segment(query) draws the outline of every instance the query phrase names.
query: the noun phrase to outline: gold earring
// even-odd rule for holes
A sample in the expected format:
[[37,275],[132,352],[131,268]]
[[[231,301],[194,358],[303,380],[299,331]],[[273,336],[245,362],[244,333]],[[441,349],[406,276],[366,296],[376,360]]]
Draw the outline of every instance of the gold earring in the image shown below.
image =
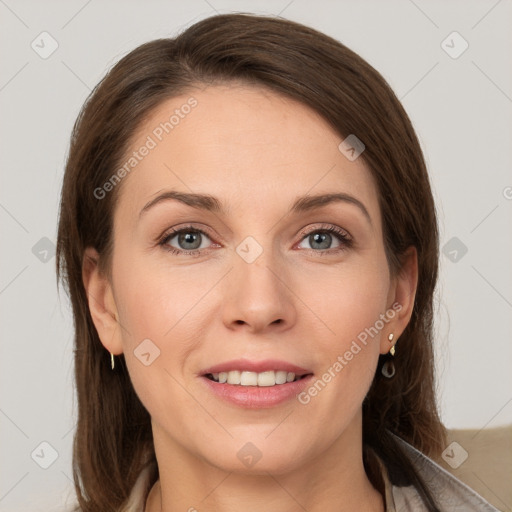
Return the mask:
[[[393,345],[390,350],[389,352],[393,357],[395,354],[395,345]],[[391,343],[392,342],[394,338],[394,334],[392,333],[390,333],[388,337],[388,339]]]
[[110,353],[111,357],[111,369],[114,370],[115,365],[114,354],[112,353]]

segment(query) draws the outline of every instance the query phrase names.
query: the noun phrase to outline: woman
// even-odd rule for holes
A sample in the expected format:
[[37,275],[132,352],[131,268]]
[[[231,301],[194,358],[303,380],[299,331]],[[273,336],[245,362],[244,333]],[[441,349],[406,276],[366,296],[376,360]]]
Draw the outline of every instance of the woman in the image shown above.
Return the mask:
[[438,264],[438,235],[433,198],[421,150],[408,117],[386,82],[371,66],[339,42],[300,24],[280,19],[232,13],[202,20],[176,38],[147,42],[123,58],[93,91],[74,127],[62,191],[58,244],[58,272],[68,286],[75,316],[78,423],[74,445],[74,477],[80,511],[266,510],[341,510],[389,511],[496,510],[434,463],[447,443],[435,400],[432,343],[432,303]]

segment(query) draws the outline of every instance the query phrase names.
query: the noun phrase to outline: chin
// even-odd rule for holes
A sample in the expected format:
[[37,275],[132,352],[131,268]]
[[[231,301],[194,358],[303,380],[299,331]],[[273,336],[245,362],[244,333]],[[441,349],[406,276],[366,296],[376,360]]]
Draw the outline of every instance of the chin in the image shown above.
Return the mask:
[[[295,470],[306,462],[302,460],[307,455],[303,446],[308,444],[304,442],[290,443],[289,439],[286,444],[277,439],[273,442],[268,439],[259,442],[253,432],[244,436],[240,436],[216,447],[209,447],[208,453],[203,453],[202,458],[212,465],[224,471],[248,475],[265,475],[269,473],[274,475],[285,474]],[[299,452],[301,457],[296,457]]]

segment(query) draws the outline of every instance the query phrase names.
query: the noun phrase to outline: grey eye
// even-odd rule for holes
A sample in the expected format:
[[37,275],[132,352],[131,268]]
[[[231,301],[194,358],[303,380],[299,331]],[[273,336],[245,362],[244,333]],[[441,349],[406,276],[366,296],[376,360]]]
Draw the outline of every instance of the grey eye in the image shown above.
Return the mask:
[[[165,242],[166,244],[179,250],[189,251],[190,250],[195,250],[205,248],[209,244],[203,245],[204,242],[209,240],[209,237],[204,233],[200,231],[191,229],[185,229],[172,234],[169,236]],[[171,242],[176,239],[177,241],[177,246]]]
[[[340,242],[337,236],[334,236],[330,233],[320,230],[311,233],[305,237],[301,243],[302,244],[307,240],[310,246],[311,247],[302,247],[300,248],[323,250],[335,248],[339,246]],[[332,246],[333,242],[337,242],[337,245]]]

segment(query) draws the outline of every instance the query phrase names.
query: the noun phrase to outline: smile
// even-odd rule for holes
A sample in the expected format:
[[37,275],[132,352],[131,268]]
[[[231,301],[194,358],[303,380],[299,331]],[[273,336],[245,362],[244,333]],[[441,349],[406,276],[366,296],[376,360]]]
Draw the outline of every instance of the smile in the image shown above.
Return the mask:
[[258,373],[257,372],[233,370],[233,371],[206,374],[206,377],[216,382],[225,383],[232,385],[249,386],[268,387],[285,384],[299,380],[307,376],[308,375],[297,375],[292,372],[288,372],[284,370],[266,371]]

